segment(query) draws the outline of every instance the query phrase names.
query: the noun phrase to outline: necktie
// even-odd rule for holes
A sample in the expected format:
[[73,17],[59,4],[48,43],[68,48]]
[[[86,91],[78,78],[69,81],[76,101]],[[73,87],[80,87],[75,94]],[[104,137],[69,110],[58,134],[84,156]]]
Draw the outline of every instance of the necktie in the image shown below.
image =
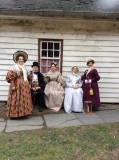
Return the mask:
[[35,72],[33,73],[37,75],[38,73],[39,72]]

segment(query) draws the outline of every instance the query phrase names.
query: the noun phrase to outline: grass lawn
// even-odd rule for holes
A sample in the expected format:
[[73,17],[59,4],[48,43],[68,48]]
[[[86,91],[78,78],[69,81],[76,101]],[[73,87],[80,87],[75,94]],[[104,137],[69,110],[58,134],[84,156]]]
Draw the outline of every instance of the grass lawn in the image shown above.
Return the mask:
[[38,130],[30,131],[24,131],[9,133],[1,133],[0,136],[0,160],[119,160],[119,123],[114,123],[116,124],[95,125],[91,126],[86,126],[74,127],[66,128],[50,129],[46,128]]

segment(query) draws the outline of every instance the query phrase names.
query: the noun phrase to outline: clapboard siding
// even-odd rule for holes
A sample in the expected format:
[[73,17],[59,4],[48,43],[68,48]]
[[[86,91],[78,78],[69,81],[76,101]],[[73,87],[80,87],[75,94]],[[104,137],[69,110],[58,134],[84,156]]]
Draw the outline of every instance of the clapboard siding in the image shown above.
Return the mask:
[[[114,63],[116,62],[114,61],[119,61],[119,56],[117,57],[101,57],[101,54],[100,57],[96,57],[95,55],[95,58],[97,58],[96,63],[98,62],[102,62],[103,60],[103,64],[104,63],[108,62],[109,64],[109,62]],[[82,57],[84,56],[79,53],[79,57],[74,57],[73,55],[70,57],[68,57],[68,61],[72,61],[70,62],[74,61],[77,62],[77,60],[80,64],[80,62],[84,62],[85,61],[86,62],[87,61],[87,57]],[[66,61],[67,61],[67,57],[64,57],[63,60]],[[84,54],[84,53],[83,52],[83,54]],[[89,55],[88,54],[88,56],[89,56]]]
[[90,56],[93,57],[101,57],[99,56],[104,57],[119,57],[119,52],[117,51],[111,51],[113,52],[107,51],[103,51],[103,52],[96,50],[98,51],[82,51],[84,52],[80,51],[64,51],[65,57],[72,57],[73,54],[73,57],[78,57],[76,56],[83,55],[85,57],[92,55]]
[[79,67],[80,74],[82,75],[87,68],[86,63],[87,59],[92,58],[96,61],[95,65],[101,77],[99,84],[100,94],[101,98],[101,102],[119,103],[119,65],[119,32],[113,32],[113,30],[109,32],[105,31],[95,31],[89,32],[85,31],[81,31],[77,33],[75,30],[71,30],[71,32],[64,30],[64,31],[57,27],[57,31],[52,30],[52,32],[45,29],[41,30],[36,28],[29,28],[22,26],[6,26],[5,27],[1,26],[0,29],[0,91],[1,89],[0,96],[0,100],[7,100],[8,91],[9,85],[5,80],[7,71],[14,63],[12,59],[14,54],[18,50],[23,50],[28,53],[29,57],[29,61],[25,62],[28,69],[31,69],[32,62],[38,60],[38,38],[55,39],[63,39],[63,64],[62,68],[63,72],[62,73],[64,77],[68,75],[71,71],[71,67],[75,65]]
[[[100,88],[100,93],[106,93],[107,95],[107,92],[111,94],[114,93],[119,94],[119,89],[117,88],[112,88],[114,89],[110,88]],[[102,97],[102,94],[101,95]]]
[[0,39],[0,43],[8,43],[12,44],[10,43],[23,44],[35,44],[36,45],[38,40],[36,39],[38,38],[32,38],[34,37],[31,38],[19,37],[19,40],[18,37],[7,37],[7,40],[6,37],[1,37]]
[[[58,37],[60,39],[62,39],[62,36],[64,40],[86,40],[95,41],[99,41],[99,40],[103,42],[104,41],[109,41],[113,42],[114,40],[114,42],[119,41],[119,33],[108,32],[104,31],[106,32],[95,32],[95,31],[89,34],[88,32],[84,33],[76,34],[78,33],[73,33],[67,34],[65,30],[65,33],[59,33],[61,34],[54,32],[56,33],[51,32],[53,33],[48,33],[48,31],[42,32],[42,29],[40,32],[40,30],[35,33],[34,30],[31,32],[27,32],[29,31],[24,32],[22,31],[23,29],[21,28],[21,31],[19,31],[15,30],[16,28],[15,29],[14,27],[14,31],[11,31],[12,28],[9,27],[9,32],[5,32],[8,31],[8,27],[5,29],[4,27],[1,31],[1,27],[0,30],[0,37],[5,37],[9,38],[7,37],[15,38],[13,37],[20,38],[34,38],[32,39],[38,38],[54,38],[54,39]],[[40,37],[39,36],[40,34]]]
[[0,101],[6,101],[7,100],[6,95],[1,95],[0,98],[1,100]]
[[[0,76],[0,81],[5,81],[5,79],[6,77],[4,76]],[[5,83],[1,85],[0,87],[1,89],[1,86],[7,85],[6,84],[6,82],[3,82]]]
[[3,91],[1,90],[2,95],[4,96],[8,95],[8,91]]
[[111,51],[119,51],[119,47],[112,47],[114,46],[110,47],[98,46],[85,46],[73,45],[75,46],[71,45],[73,46],[64,46],[64,51],[97,51],[97,50],[102,52],[105,51],[109,52],[108,51],[110,52]]
[[[97,72],[104,73],[108,73],[106,72],[111,73],[119,73],[119,69],[117,68],[110,68],[112,69],[108,68],[105,68],[105,69],[102,67],[103,68],[99,67],[101,68],[96,67],[96,69],[99,71]],[[68,67],[64,67],[63,71],[71,71],[71,67],[70,66]],[[79,72],[84,72],[87,68],[86,67],[82,68],[79,67]],[[96,64],[94,65],[96,66]],[[115,76],[115,78],[116,78],[116,77]]]
[[[7,61],[8,60],[12,60],[13,58],[13,54],[5,54],[7,55],[3,54],[1,56],[0,54],[0,59],[3,60],[5,60],[7,56]],[[31,62],[34,58],[37,59],[38,59],[38,55],[31,55],[29,56],[29,60],[31,60]],[[29,53],[28,51],[27,53]],[[15,52],[14,51],[14,53],[15,53]]]
[[64,40],[64,45],[69,46],[93,46],[97,47],[95,46],[108,47],[108,46],[111,47],[109,46],[114,47],[119,47],[119,41],[111,41],[107,40],[109,41],[105,40],[107,41],[97,40],[91,40],[93,41],[85,40]]
[[[116,98],[114,97],[109,98],[111,97],[104,97],[102,98],[101,96],[100,101],[104,103],[105,103],[109,102],[108,103],[119,103],[119,97]],[[112,101],[113,98],[113,102]]]
[[8,49],[13,48],[18,50],[20,48],[33,50],[36,49],[38,49],[38,45],[36,44],[31,44],[27,43],[27,44],[22,43],[24,44],[20,43],[21,44],[17,43],[19,44],[14,43],[10,42],[12,43],[6,43],[8,42],[4,43],[0,43],[0,48],[4,48]]
[[[13,58],[13,53],[17,52],[16,51],[16,49],[0,49],[1,58],[2,56],[6,56],[7,57],[8,56],[12,58]],[[33,56],[34,57],[38,55],[35,53],[38,53],[38,49],[34,50],[36,49],[32,50],[28,49],[24,49],[24,51],[28,53],[29,57],[29,58]],[[23,49],[21,48],[17,49],[19,50]],[[30,54],[29,55],[29,53],[30,53]]]
[[[106,63],[102,61],[103,62],[96,62],[96,63],[95,66],[97,67],[110,68],[114,68],[119,67],[119,64],[117,60],[117,62],[109,63],[111,62]],[[66,61],[64,62],[63,60],[63,66],[66,67],[68,66],[69,67],[73,65],[76,65],[80,67],[81,68],[85,67],[86,65],[86,61],[84,62],[79,62],[81,61],[77,62],[77,60],[75,63],[75,61],[71,63],[71,62]],[[92,56],[87,56],[87,60],[88,59]],[[95,59],[95,61],[97,60],[96,59],[94,56],[93,59]],[[76,58],[78,58],[77,56]],[[68,59],[68,58],[67,57],[67,59]],[[97,57],[97,59],[98,59],[98,58]],[[85,66],[84,67],[84,65],[85,65]]]
[[[0,66],[3,67],[4,64],[5,66],[9,64],[9,66],[13,65],[13,60],[3,60],[1,61],[1,65]],[[34,57],[34,59],[30,60],[25,63],[26,64],[26,66],[29,66],[32,65],[33,60],[35,59],[36,61],[38,58],[36,59],[36,56]],[[29,56],[30,57],[30,56]],[[29,58],[30,59],[30,58]]]
[[[69,40],[64,40],[64,45],[69,46],[96,46],[109,47],[107,46],[111,47],[109,46],[114,47],[119,47],[119,40],[117,41],[113,41],[105,40],[107,41],[103,40],[105,41],[101,40],[91,40],[93,41],[89,40],[91,41],[84,39],[86,40],[82,40],[74,39],[75,40],[71,39],[73,40],[67,39]],[[37,38],[33,38],[33,37],[31,38],[19,37],[19,39],[18,41],[18,37],[7,37],[7,40],[6,37],[1,37],[0,39],[0,43],[6,43],[10,44],[8,43],[12,44],[10,43],[19,44],[35,44],[36,46],[37,42]]]
[[[100,77],[103,78],[112,78],[112,76],[114,80],[115,78],[115,77],[119,79],[119,74],[115,73],[102,73],[98,72],[100,73]],[[63,72],[65,77],[67,75],[68,75],[69,72]],[[80,72],[81,76],[83,73],[84,72]],[[113,84],[112,83],[112,85],[113,85]],[[118,86],[117,85],[117,87],[118,87]]]

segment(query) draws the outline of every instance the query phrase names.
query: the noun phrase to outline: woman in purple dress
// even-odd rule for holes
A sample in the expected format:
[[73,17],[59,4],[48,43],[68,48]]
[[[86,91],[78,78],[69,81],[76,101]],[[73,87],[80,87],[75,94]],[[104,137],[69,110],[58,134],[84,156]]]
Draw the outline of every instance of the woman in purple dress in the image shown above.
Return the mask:
[[[97,81],[100,80],[100,77],[97,71],[93,66],[95,62],[93,61],[95,60],[89,59],[87,62],[88,69],[84,72],[84,74],[81,78],[83,82],[83,87],[82,85],[83,91],[83,100],[86,101],[92,101],[92,105],[93,109],[96,109],[100,107],[100,102],[99,89]],[[90,90],[90,89],[94,90],[92,92],[93,92],[92,95]]]

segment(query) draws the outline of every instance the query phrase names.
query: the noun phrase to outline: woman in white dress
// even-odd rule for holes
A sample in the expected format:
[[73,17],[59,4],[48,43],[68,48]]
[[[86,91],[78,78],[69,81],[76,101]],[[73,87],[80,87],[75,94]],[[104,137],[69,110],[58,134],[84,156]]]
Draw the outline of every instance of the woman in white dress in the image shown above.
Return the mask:
[[82,84],[81,77],[78,73],[78,67],[74,66],[73,68],[72,66],[72,73],[68,75],[66,79],[65,94],[64,104],[64,108],[66,112],[67,113],[71,113],[72,111],[75,112],[84,112],[83,107],[83,91],[81,87],[82,87]]

